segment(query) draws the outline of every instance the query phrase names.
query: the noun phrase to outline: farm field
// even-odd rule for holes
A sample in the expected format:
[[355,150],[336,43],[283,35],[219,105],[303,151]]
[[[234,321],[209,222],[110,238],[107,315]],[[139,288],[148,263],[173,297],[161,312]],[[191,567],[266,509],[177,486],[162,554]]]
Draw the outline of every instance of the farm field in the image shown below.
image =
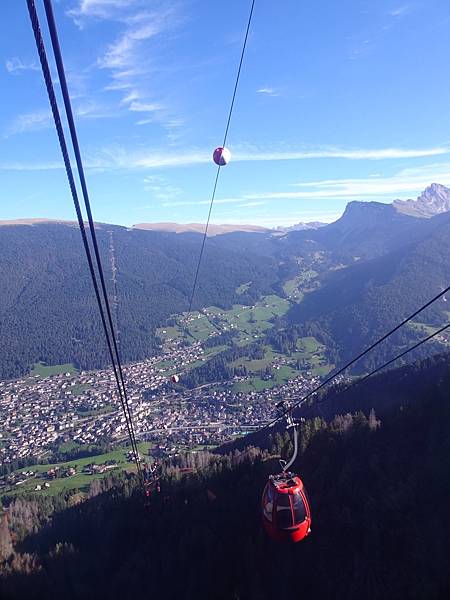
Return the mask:
[[305,292],[309,291],[311,288],[310,282],[317,277],[317,272],[313,270],[309,270],[303,272],[299,275],[287,281],[283,285],[283,290],[290,300],[291,299],[297,302],[301,302],[303,298]]
[[77,373],[80,371],[71,363],[62,364],[56,365],[47,365],[41,362],[35,364],[30,374],[31,375],[39,375],[44,378],[53,375],[68,373],[72,375]]
[[[62,470],[66,470],[70,468],[75,468],[78,472],[72,476],[48,480],[41,477],[32,477],[25,479],[24,483],[10,487],[1,489],[0,492],[3,495],[18,495],[26,493],[33,493],[47,496],[56,495],[64,491],[79,490],[83,492],[87,492],[91,483],[95,479],[100,479],[113,470],[112,469],[102,474],[89,474],[81,472],[84,467],[91,464],[95,464],[100,465],[110,461],[116,461],[116,469],[131,471],[135,471],[135,465],[127,460],[128,448],[121,448],[107,453],[72,460],[64,462],[34,465],[17,470],[16,474],[28,471],[32,471],[37,474],[43,474],[56,467]],[[148,452],[152,445],[148,442],[142,442],[138,444],[138,450],[143,458],[148,457]],[[37,484],[42,484],[47,480],[51,486],[38,491],[34,491]]]
[[[243,347],[260,340],[273,325],[273,318],[282,317],[289,309],[293,302],[275,294],[264,297],[252,306],[235,305],[227,311],[213,305],[200,312],[196,311],[190,315],[187,327],[190,340],[203,341],[223,333],[231,333],[235,345]],[[257,359],[243,357],[228,363],[231,368],[245,367],[248,374],[246,378],[233,384],[233,392],[259,391],[280,385],[297,376],[302,372],[309,371],[314,375],[323,376],[330,372],[334,365],[328,364],[325,358],[325,347],[313,337],[306,337],[298,340],[297,351],[288,356],[283,355],[267,344],[264,348],[264,357]],[[185,315],[178,317],[178,325],[159,330],[160,336],[167,345],[181,336]],[[314,271],[309,271],[290,283],[296,286],[300,283],[306,284],[317,275]],[[227,349],[225,345],[205,349],[204,359],[209,359]],[[205,360],[200,360],[188,366],[189,370],[204,364]],[[270,376],[262,374],[268,367],[270,371]]]

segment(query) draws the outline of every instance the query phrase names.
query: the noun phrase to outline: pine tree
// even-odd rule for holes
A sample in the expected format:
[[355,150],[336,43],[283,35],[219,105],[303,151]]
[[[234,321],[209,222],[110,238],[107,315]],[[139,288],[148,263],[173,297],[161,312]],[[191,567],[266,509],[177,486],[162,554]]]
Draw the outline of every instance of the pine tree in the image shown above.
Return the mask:
[[6,512],[0,516],[0,562],[6,560],[10,557],[13,552],[13,547],[10,533],[8,525],[7,517]]

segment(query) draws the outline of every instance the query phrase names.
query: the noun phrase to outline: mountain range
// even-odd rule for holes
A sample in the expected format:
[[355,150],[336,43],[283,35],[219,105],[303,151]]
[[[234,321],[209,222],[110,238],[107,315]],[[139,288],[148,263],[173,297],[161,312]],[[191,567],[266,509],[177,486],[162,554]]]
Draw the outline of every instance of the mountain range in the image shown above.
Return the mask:
[[[195,299],[195,308],[213,305],[228,308],[234,303],[252,304],[263,294],[274,293],[285,295],[285,285],[288,281],[304,299],[293,303],[285,321],[276,325],[308,332],[312,326],[332,350],[337,361],[347,358],[447,286],[450,280],[450,212],[442,212],[450,195],[448,188],[433,184],[415,201],[409,201],[407,215],[398,203],[350,202],[341,218],[331,224],[316,228],[274,233],[270,231],[234,231],[214,235],[207,244]],[[79,233],[73,223],[31,221],[0,226],[0,333],[4,350],[0,358],[0,378],[13,377],[26,372],[32,364],[40,360],[53,364],[73,361],[86,369],[101,366],[107,359]],[[202,238],[202,233],[156,231],[99,224],[97,232],[106,275],[120,332],[120,343],[124,360],[138,360],[154,352],[158,343],[154,332],[174,313],[180,314],[187,308]],[[426,324],[441,324],[448,318],[446,301],[440,300],[420,320]],[[417,337],[413,330],[404,330],[395,343],[402,344]],[[394,346],[385,344],[382,355],[389,355]],[[116,278],[111,267],[113,257],[116,265]],[[246,289],[238,294],[236,290],[244,284]],[[413,205],[416,215],[409,214]]]

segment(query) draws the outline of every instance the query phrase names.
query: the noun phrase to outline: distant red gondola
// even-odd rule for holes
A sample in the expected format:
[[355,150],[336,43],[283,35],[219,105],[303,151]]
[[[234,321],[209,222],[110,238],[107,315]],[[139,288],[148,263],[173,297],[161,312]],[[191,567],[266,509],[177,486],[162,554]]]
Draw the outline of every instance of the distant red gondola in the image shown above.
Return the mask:
[[175,374],[171,376],[171,381],[174,383],[178,383],[180,379],[178,375],[176,374]]

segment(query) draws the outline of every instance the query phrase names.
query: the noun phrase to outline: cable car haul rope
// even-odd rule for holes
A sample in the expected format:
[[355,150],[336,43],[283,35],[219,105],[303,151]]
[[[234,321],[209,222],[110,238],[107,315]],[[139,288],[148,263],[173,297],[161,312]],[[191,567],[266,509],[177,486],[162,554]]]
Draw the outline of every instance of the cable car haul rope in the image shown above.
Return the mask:
[[210,221],[220,175],[221,167],[227,165],[231,158],[231,154],[226,145],[238,87],[247,44],[254,11],[255,0],[252,0],[251,6],[238,67],[229,110],[222,145],[216,148],[213,153],[213,159],[217,167],[216,173],[211,196],[201,247],[195,273],[194,280],[190,297],[188,311],[184,321],[182,339],[186,339],[188,321],[191,313],[195,294],[197,286],[199,273],[204,252]]
[[[149,476],[147,468],[142,467],[139,456],[133,419],[120,357],[97,239],[84,170],[56,27],[51,0],[43,0],[55,60],[74,154],[86,212],[93,250],[92,254],[83,217],[68,149],[35,4],[35,0],[27,0],[28,10],[54,121],[89,269],[116,384],[139,480],[145,491],[149,491],[146,481],[156,488],[160,485],[155,465]],[[302,398],[280,406],[281,413],[257,431],[272,427],[282,419],[287,418],[287,428],[294,432],[294,454],[289,462],[281,464],[281,473],[270,476],[262,496],[262,516],[264,528],[271,537],[279,541],[300,541],[310,534],[311,516],[309,501],[302,481],[299,476],[288,471],[296,459],[298,444],[298,431],[293,412],[363,357],[440,298],[450,291],[450,285],[369,346]],[[226,145],[256,0],[252,0],[222,144],[214,150],[213,160],[217,167],[204,231],[189,301],[189,308],[184,320],[183,340],[186,336],[188,321],[191,313],[221,169],[229,162],[231,155]],[[336,392],[341,394],[351,387],[359,384],[449,328],[449,323],[367,374]],[[172,383],[178,383],[180,377],[176,374],[172,376]],[[317,402],[329,401],[329,397]]]

